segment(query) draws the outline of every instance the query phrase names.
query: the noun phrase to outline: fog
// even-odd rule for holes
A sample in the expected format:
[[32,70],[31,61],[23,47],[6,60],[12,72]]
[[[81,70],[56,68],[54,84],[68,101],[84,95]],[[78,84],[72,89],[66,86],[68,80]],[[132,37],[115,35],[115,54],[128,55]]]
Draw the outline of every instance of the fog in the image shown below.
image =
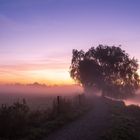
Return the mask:
[[[20,101],[20,102],[24,99],[26,99],[27,104],[32,108],[46,108],[46,106],[50,107],[52,105],[52,101],[58,96],[61,96],[66,98],[69,97],[73,97],[82,93],[83,93],[83,88],[78,85],[72,85],[54,86],[49,86],[43,85],[36,83],[32,84],[26,85],[17,84],[9,85],[0,85],[0,104],[7,104],[9,105],[15,102]],[[135,97],[124,100],[125,104],[128,105],[132,104],[140,106],[140,90],[138,90]],[[87,94],[88,97],[99,96],[101,95],[101,91],[95,90],[94,94],[92,93]]]
[[42,85],[35,83],[37,84],[23,85],[18,84],[10,85],[0,85],[0,104],[7,104],[9,105],[13,103],[14,102],[20,101],[20,102],[24,99],[26,99],[27,104],[32,108],[34,109],[39,108],[46,108],[46,106],[50,107],[52,104],[52,102],[57,96],[70,97],[77,95],[83,92],[82,88],[80,86],[76,85],[72,85],[56,86],[50,86]]
[[126,103],[124,104],[129,105],[133,104],[139,106],[140,106],[140,89],[135,93],[137,94],[133,97],[123,101]]

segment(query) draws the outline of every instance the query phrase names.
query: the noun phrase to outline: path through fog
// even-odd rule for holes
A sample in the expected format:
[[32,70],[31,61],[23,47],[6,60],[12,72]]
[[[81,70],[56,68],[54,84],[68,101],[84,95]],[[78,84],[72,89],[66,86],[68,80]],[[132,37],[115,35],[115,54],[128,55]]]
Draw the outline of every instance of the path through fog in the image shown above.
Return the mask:
[[52,133],[50,136],[43,140],[98,140],[102,137],[100,137],[103,133],[105,129],[106,131],[109,126],[109,114],[108,116],[109,109],[107,105],[106,105],[104,100],[102,99],[95,99],[97,100],[92,104],[93,106],[90,112],[84,116],[80,119],[71,123],[68,125],[64,127],[56,132]]

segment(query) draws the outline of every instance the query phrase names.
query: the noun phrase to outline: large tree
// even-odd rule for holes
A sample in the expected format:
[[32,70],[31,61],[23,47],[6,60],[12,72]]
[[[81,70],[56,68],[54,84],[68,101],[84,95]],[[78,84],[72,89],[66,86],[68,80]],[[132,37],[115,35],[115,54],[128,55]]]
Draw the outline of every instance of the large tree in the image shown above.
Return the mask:
[[108,96],[116,98],[124,98],[129,97],[135,94],[135,90],[138,88],[139,84],[139,76],[137,72],[138,68],[138,63],[136,59],[134,58],[130,58],[130,56],[123,50],[120,47],[99,45],[98,47],[94,48],[95,47],[90,48],[86,53],[82,50],[79,51],[74,49],[72,53],[72,59],[70,69],[70,73],[72,78],[79,83],[82,84],[82,85],[86,92],[90,89],[94,89],[92,88],[95,87],[101,90],[102,90],[102,94]]

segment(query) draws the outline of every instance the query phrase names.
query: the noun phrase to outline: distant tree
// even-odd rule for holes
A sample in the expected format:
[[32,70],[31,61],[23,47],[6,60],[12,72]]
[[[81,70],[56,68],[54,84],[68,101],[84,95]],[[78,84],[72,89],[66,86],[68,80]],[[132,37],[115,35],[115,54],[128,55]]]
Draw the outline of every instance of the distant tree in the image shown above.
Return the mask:
[[102,94],[108,96],[116,98],[124,98],[129,97],[135,94],[135,90],[138,88],[140,80],[139,81],[139,76],[137,72],[138,68],[138,63],[136,59],[134,58],[130,58],[128,54],[123,50],[120,47],[99,45],[98,47],[94,48],[95,47],[90,48],[86,53],[82,50],[78,51],[79,50],[74,49],[72,53],[72,59],[70,69],[70,74],[73,79],[82,85],[86,92],[94,87],[98,89],[102,90]]

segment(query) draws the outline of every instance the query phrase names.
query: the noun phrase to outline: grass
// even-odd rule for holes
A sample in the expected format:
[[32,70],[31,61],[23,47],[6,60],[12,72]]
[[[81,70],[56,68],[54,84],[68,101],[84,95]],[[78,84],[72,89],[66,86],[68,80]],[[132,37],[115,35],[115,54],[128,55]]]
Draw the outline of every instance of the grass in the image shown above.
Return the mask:
[[23,102],[17,102],[9,106],[7,105],[2,105],[0,108],[0,139],[5,140],[36,140],[44,138],[42,137],[47,137],[49,134],[58,129],[64,125],[78,118],[86,112],[89,108],[85,101],[84,97],[80,96],[75,100],[67,100],[63,98],[59,97],[59,99],[53,101],[53,107],[50,109],[43,110],[34,110],[34,111],[29,108],[24,99]]
[[139,135],[140,129],[140,107],[134,105],[126,106],[125,106],[123,102],[116,102],[114,101],[107,104],[110,106],[110,117],[111,127],[107,130],[105,132],[102,137],[103,140],[140,140],[140,133]]

